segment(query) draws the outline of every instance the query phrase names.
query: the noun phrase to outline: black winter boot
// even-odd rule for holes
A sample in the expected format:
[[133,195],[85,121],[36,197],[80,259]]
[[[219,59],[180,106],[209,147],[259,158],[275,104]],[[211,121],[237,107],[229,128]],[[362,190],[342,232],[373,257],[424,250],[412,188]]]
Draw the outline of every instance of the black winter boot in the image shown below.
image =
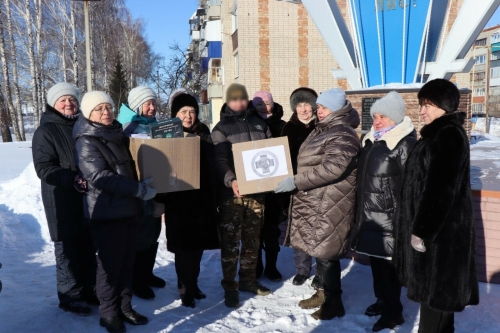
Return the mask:
[[382,315],[380,319],[375,323],[372,329],[373,332],[378,332],[385,329],[394,329],[396,326],[401,325],[404,323],[404,319],[402,315],[394,316]]
[[266,252],[266,263],[264,273],[266,277],[270,280],[274,282],[278,282],[282,280],[282,276],[280,272],[277,270],[276,265],[278,256],[278,252],[272,252],[270,253]]
[[195,287],[194,298],[198,300],[205,299],[207,298],[206,294],[205,294],[200,290],[198,286]]
[[240,306],[239,299],[239,294],[237,290],[228,290],[230,291],[225,291],[225,296],[224,294],[225,301],[225,305],[230,308],[237,308]]
[[126,332],[126,329],[124,324],[123,321],[120,316],[113,316],[115,317],[100,318],[99,325],[105,328],[106,328],[107,332],[112,333],[121,333]]
[[146,300],[155,298],[155,295],[153,291],[149,286],[149,280],[151,272],[148,260],[150,256],[149,254],[149,250],[137,252],[133,270],[133,291],[134,295],[142,299]]
[[258,252],[258,258],[256,270],[256,278],[259,279],[261,278],[263,273],[264,269],[262,258],[262,249],[259,249]]
[[156,259],[157,252],[159,244],[157,241],[156,243],[151,246],[149,250],[148,263],[148,268],[147,268],[150,273],[149,280],[148,282],[150,287],[161,288],[165,288],[166,284],[165,280],[157,276],[155,276],[153,272]]
[[343,317],[345,314],[345,310],[341,298],[325,298],[325,302],[321,305],[320,309],[313,313],[312,317],[317,320],[330,320],[336,317]]
[[123,321],[135,326],[144,325],[148,324],[148,318],[138,313],[134,310],[131,310],[131,312],[123,313],[121,314]]

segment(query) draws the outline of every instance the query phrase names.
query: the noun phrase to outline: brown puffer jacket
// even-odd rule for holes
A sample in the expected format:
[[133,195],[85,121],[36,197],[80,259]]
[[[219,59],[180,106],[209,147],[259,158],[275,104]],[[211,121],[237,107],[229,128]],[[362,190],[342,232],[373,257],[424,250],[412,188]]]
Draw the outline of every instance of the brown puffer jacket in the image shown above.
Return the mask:
[[295,249],[305,252],[314,257],[327,260],[337,260],[343,257],[348,249],[350,230],[354,220],[355,210],[357,162],[360,149],[360,141],[354,129],[358,127],[360,121],[358,112],[352,108],[351,103],[347,102],[344,108],[328,116],[316,125],[316,129],[310,134],[301,147],[298,158],[298,172],[294,179],[298,191],[292,196],[289,224],[286,241]]

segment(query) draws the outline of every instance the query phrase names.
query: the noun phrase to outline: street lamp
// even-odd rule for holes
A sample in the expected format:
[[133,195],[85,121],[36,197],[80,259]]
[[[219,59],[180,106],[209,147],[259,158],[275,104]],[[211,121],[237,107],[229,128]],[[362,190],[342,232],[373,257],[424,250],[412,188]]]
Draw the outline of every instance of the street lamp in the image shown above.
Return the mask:
[[90,47],[90,38],[89,15],[89,1],[102,1],[100,0],[72,0],[75,1],[83,1],[84,3],[84,7],[85,29],[86,51],[86,55],[87,77],[87,90],[88,92],[92,91],[92,72],[91,68]]

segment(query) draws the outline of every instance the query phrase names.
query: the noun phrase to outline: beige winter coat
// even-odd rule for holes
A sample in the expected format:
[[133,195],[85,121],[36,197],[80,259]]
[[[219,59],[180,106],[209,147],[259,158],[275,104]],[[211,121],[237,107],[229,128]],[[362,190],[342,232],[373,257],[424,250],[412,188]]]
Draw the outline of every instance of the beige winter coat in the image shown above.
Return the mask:
[[294,179],[298,192],[292,195],[289,224],[286,241],[294,248],[317,258],[329,260],[337,260],[343,257],[348,249],[350,230],[353,223],[355,212],[357,160],[360,149],[360,141],[354,129],[358,127],[360,121],[358,113],[348,101],[344,108],[331,114],[322,121],[317,123],[316,129],[310,134],[301,147],[298,158],[298,172]]

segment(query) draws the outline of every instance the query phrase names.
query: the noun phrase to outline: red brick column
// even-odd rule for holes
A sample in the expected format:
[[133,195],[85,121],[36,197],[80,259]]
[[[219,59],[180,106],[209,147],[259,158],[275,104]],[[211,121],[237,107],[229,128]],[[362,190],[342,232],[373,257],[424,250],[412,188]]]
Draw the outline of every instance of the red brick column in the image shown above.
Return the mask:
[[270,58],[269,35],[269,0],[258,0],[259,24],[259,53],[260,77],[260,81],[261,89],[268,91],[270,90]]
[[309,35],[308,18],[308,14],[306,10],[302,4],[298,4],[298,20],[297,24],[298,28],[298,41],[299,71],[299,86],[305,87],[309,86],[309,54],[308,43]]

